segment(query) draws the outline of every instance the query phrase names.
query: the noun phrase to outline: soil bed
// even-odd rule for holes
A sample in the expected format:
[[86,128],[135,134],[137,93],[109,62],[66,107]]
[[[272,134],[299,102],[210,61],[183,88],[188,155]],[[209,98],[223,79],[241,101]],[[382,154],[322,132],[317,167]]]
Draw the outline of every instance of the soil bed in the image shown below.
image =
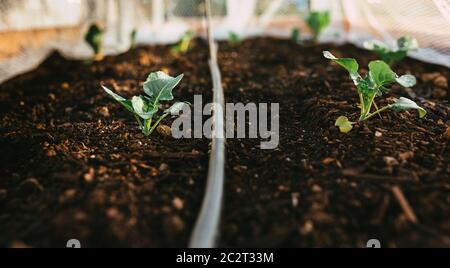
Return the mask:
[[[344,114],[354,121],[358,118],[358,95],[346,72],[322,57],[322,50],[331,50],[336,56],[355,57],[363,68],[376,57],[351,45],[298,46],[288,41],[266,38],[260,38],[245,41],[235,48],[223,43],[219,58],[227,102],[280,103],[280,147],[274,151],[259,150],[260,140],[229,140],[227,144],[227,181],[221,247],[364,247],[369,239],[378,238],[385,247],[424,247],[450,246],[450,161],[448,143],[443,136],[449,123],[448,86],[442,85],[442,77],[450,79],[449,69],[408,59],[393,68],[399,74],[410,73],[417,76],[419,84],[411,91],[395,86],[381,104],[385,104],[389,98],[403,96],[414,99],[429,111],[426,119],[419,119],[415,112],[395,113],[391,112],[358,126],[348,135],[341,134],[334,126],[335,119]],[[400,188],[418,218],[417,225],[408,220],[392,190],[396,186]]]
[[88,65],[83,62],[66,60],[56,53],[51,56],[36,70],[0,85],[0,246],[64,247],[69,239],[75,238],[81,241],[83,247],[181,247],[186,246],[202,200],[208,163],[208,140],[177,140],[156,134],[148,138],[141,134],[132,116],[100,89],[101,83],[115,89],[119,94],[128,97],[142,93],[142,84],[150,72],[162,70],[173,76],[184,72],[185,78],[174,91],[176,100],[193,102],[193,94],[204,94],[204,100],[211,100],[211,81],[207,63],[208,57],[206,44],[199,40],[194,50],[179,57],[172,57],[167,46],[145,47],[137,48],[116,57],[107,57],[104,61]]
[[[408,59],[393,69],[400,74],[410,73],[418,76],[419,84],[411,91],[394,86],[389,98],[405,96],[415,100],[429,112],[425,119],[419,119],[416,113],[389,113],[358,126],[348,135],[341,134],[333,125],[338,116],[346,115],[351,119],[357,118],[357,96],[353,84],[343,70],[322,57],[322,50],[330,50],[337,56],[356,57],[363,67],[375,56],[349,45],[299,46],[288,41],[268,38],[246,40],[235,48],[222,43],[219,58],[227,103],[280,103],[280,147],[275,150],[259,150],[259,139],[227,140],[226,195],[221,232],[221,247],[330,247],[363,247],[370,238],[380,239],[384,246],[450,246],[450,165],[449,149],[443,135],[449,123],[448,88],[441,81],[450,77],[448,69]],[[186,78],[174,92],[177,100],[192,101],[194,94],[204,94],[204,100],[212,99],[207,47],[202,41],[197,41],[197,47],[186,55],[176,58],[171,56],[167,46],[143,47],[89,66],[80,61],[68,61],[55,53],[36,70],[0,85],[0,246],[63,247],[68,239],[78,238],[85,247],[185,247],[203,199],[208,161],[208,140],[175,140],[156,134],[149,138],[144,137],[137,128],[133,118],[99,88],[101,82],[127,97],[139,93],[148,73],[162,69],[173,75],[184,73]],[[401,190],[417,216],[418,224],[409,221],[393,192],[393,186]]]

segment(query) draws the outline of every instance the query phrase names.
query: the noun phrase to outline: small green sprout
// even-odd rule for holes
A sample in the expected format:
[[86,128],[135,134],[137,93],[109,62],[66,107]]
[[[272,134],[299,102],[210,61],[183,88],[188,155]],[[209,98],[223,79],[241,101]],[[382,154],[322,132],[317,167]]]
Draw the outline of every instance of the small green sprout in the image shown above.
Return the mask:
[[308,14],[307,15],[305,20],[307,24],[313,33],[313,38],[314,42],[317,42],[323,30],[329,26],[331,22],[331,13],[328,11],[313,11]]
[[135,29],[133,29],[130,35],[130,40],[131,48],[134,48],[136,46],[137,40],[137,30]]
[[133,114],[139,126],[144,135],[148,136],[152,134],[161,122],[163,120],[170,115],[178,115],[188,103],[182,102],[178,102],[174,104],[168,109],[163,111],[161,115],[158,115],[161,105],[161,101],[172,101],[174,98],[172,91],[181,81],[185,75],[180,75],[174,78],[162,72],[156,72],[150,74],[147,80],[144,84],[144,89],[145,95],[135,96],[130,100],[128,100],[118,95],[106,87],[102,85],[103,90],[117,101]]
[[184,54],[188,52],[191,48],[191,43],[194,37],[194,33],[191,31],[187,31],[181,38],[179,42],[174,46],[171,49],[171,53],[174,55]]
[[93,56],[94,61],[98,61],[103,59],[102,48],[103,43],[104,31],[101,26],[97,23],[93,23],[90,27],[88,31],[85,36],[85,40],[87,43],[92,49],[94,53],[94,58]]
[[228,37],[228,41],[231,46],[235,46],[238,45],[242,41],[240,37],[237,33],[233,32],[230,32]]
[[291,34],[291,38],[290,36],[291,41],[297,44],[300,44],[301,42],[301,32],[299,28],[294,28],[293,30],[292,28]]
[[[359,73],[359,65],[355,59],[351,58],[337,58],[328,51],[323,52],[325,58],[332,60],[344,68],[349,72],[350,76],[357,88],[359,93],[361,114],[359,120],[359,122],[365,121],[387,110],[401,111],[414,109],[418,111],[421,119],[428,113],[413,101],[403,97],[399,99],[393,104],[391,104],[379,109],[375,102],[375,98],[381,96],[389,91],[389,89],[385,87],[395,82],[404,87],[413,87],[417,82],[415,77],[411,75],[398,76],[384,61],[372,61],[369,65],[369,72],[367,76],[363,78]],[[354,123],[350,121],[347,117],[341,115],[336,122],[336,126],[340,128],[341,132],[346,133],[351,132]],[[374,112],[371,111],[375,108]]]
[[398,39],[397,42],[397,46],[396,50],[391,49],[389,46],[379,41],[374,40],[365,42],[364,47],[368,50],[372,51],[378,55],[380,59],[386,62],[391,66],[397,62],[402,60],[407,57],[408,53],[411,51],[417,50],[419,47],[418,42],[415,38],[405,36]]

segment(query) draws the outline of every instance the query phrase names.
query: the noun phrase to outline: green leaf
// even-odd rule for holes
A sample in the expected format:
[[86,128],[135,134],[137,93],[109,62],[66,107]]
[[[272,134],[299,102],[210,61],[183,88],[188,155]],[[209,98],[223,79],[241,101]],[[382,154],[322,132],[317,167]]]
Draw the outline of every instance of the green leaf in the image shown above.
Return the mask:
[[417,79],[412,75],[404,75],[396,79],[397,83],[398,83],[404,87],[412,87],[416,85],[417,83]]
[[179,42],[174,46],[171,49],[171,53],[175,55],[177,55],[181,53],[185,53],[189,51],[191,49],[191,45],[192,40],[194,37],[194,32],[190,31],[187,31],[181,38]]
[[291,35],[291,41],[293,41],[293,42],[298,44],[301,43],[301,33],[299,28],[294,28],[293,30],[292,28]]
[[306,18],[306,22],[314,34],[314,38],[317,39],[322,32],[331,22],[331,15],[329,11],[322,11],[324,12],[317,11],[313,11],[308,14]]
[[174,104],[170,107],[170,108],[164,111],[165,114],[178,115],[185,107],[190,105],[189,103],[183,102],[178,102]]
[[88,30],[88,31],[85,36],[85,41],[87,42],[94,52],[96,54],[100,53],[102,45],[103,39],[103,35],[104,31],[100,28],[100,26],[95,23],[93,24],[92,24]]
[[132,105],[135,113],[140,117],[145,120],[148,120],[152,118],[153,117],[153,113],[148,111],[148,106],[146,103],[144,98],[139,96],[136,96],[132,98]]
[[328,51],[324,51],[323,53],[324,57],[331,60],[335,62],[347,70],[357,86],[359,78],[361,78],[358,72],[359,70],[359,65],[355,59],[351,58],[336,58],[332,53]]
[[349,133],[353,128],[353,124],[347,117],[343,116],[340,116],[336,121],[335,126],[340,128],[341,133]]
[[397,40],[397,43],[399,50],[405,51],[409,51],[418,49],[419,47],[418,41],[414,38],[407,36],[403,37],[402,37]]
[[385,44],[377,40],[372,40],[368,41],[365,41],[363,45],[365,49],[373,51],[385,52],[389,52],[391,49]]
[[117,101],[121,104],[128,110],[133,113],[134,113],[134,111],[133,107],[132,102],[118,95],[106,87],[102,85],[103,90]]
[[229,43],[233,45],[236,45],[240,43],[241,41],[241,39],[239,35],[234,32],[230,32],[228,38]]
[[377,87],[381,87],[387,84],[389,84],[395,81],[396,81],[397,75],[393,72],[389,66],[389,65],[382,61],[371,61],[369,65],[369,73],[371,80]]
[[373,51],[384,61],[391,65],[397,61],[404,59],[407,55],[409,51],[414,50],[419,48],[418,43],[416,39],[409,37],[403,37],[397,40],[397,47],[396,51],[385,44],[379,41],[375,40],[367,41],[364,43],[364,47],[369,50]]
[[413,101],[407,98],[401,97],[401,98],[397,100],[395,104],[390,105],[390,108],[396,111],[402,111],[409,110],[413,109],[418,111],[420,118],[424,118],[426,115],[427,114],[426,110],[419,106]]
[[144,84],[144,90],[147,95],[151,97],[154,102],[157,103],[160,101],[169,101],[174,99],[172,92],[173,89],[180,83],[184,76],[183,74],[175,78],[168,75],[163,72],[157,72],[150,74],[147,80]]

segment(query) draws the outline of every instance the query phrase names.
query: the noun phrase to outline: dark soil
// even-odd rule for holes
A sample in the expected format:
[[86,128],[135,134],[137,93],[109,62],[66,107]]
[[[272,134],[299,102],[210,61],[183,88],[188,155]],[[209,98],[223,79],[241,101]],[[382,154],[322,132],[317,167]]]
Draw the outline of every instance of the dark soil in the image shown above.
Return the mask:
[[[341,134],[333,123],[343,114],[356,121],[358,117],[358,94],[346,71],[322,57],[322,50],[331,50],[336,56],[355,57],[363,67],[376,58],[369,53],[349,45],[298,46],[288,41],[265,38],[244,41],[240,46],[232,48],[224,44],[220,56],[226,102],[247,102],[280,103],[280,147],[272,152],[259,149],[260,139],[228,140],[226,196],[221,245],[228,247],[364,247],[369,239],[378,238],[384,247],[431,247],[450,246],[450,158],[448,142],[443,135],[449,125],[449,86],[441,84],[443,79],[450,79],[450,71],[445,68],[407,59],[393,69],[400,74],[410,73],[418,76],[419,84],[412,90],[406,90],[394,85],[392,92],[378,102],[385,104],[394,98],[403,96],[414,99],[429,111],[426,119],[419,119],[416,112],[388,113],[359,125],[349,135]],[[402,192],[419,220],[415,223],[406,216],[393,192],[394,186]]]
[[211,87],[207,50],[204,42],[198,40],[196,49],[181,57],[173,57],[166,46],[146,47],[138,48],[117,57],[107,57],[104,61],[88,65],[83,62],[66,60],[56,53],[46,60],[37,70],[19,77],[0,86],[0,246],[64,247],[69,239],[75,238],[81,241],[83,247],[182,247],[186,245],[202,201],[208,162],[208,140],[177,140],[156,134],[148,138],[141,134],[132,116],[99,88],[101,83],[109,86],[122,95],[128,97],[142,93],[142,84],[150,72],[163,70],[172,75],[185,74],[185,79],[174,91],[175,99],[193,102],[193,94],[205,94],[204,99],[211,99]]
[[[280,147],[275,150],[260,150],[260,139],[227,140],[226,195],[221,234],[221,247],[363,247],[370,238],[381,239],[383,246],[396,247],[450,246],[450,158],[448,142],[443,135],[449,125],[448,86],[443,85],[443,78],[450,79],[449,69],[408,59],[394,68],[400,74],[411,73],[419,77],[419,84],[411,91],[396,86],[379,104],[385,104],[395,97],[405,96],[413,99],[428,110],[426,119],[419,119],[415,112],[389,113],[359,125],[348,135],[341,134],[333,125],[338,116],[343,115],[356,120],[358,98],[353,84],[343,70],[322,57],[322,50],[330,50],[337,56],[356,57],[364,67],[375,56],[349,45],[298,46],[288,41],[268,38],[246,40],[235,48],[222,43],[219,57],[227,102],[280,103]],[[208,140],[176,140],[156,134],[147,139],[140,133],[132,117],[98,87],[102,82],[127,97],[139,93],[149,72],[164,69],[172,75],[186,74],[182,84],[174,91],[177,100],[192,101],[194,94],[204,94],[205,101],[211,99],[211,86],[206,46],[199,40],[194,50],[178,58],[170,55],[168,47],[163,46],[138,48],[117,57],[108,57],[103,61],[90,66],[78,61],[68,61],[55,53],[35,71],[12,80],[0,86],[0,246],[64,247],[67,239],[78,238],[85,247],[185,247],[203,199],[208,160]],[[417,217],[417,224],[410,221],[393,192],[394,186],[401,190]]]

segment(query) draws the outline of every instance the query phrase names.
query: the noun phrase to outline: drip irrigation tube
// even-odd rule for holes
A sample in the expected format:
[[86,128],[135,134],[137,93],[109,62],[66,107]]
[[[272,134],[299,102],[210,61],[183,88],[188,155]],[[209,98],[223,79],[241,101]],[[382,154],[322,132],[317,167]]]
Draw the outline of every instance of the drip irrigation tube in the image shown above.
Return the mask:
[[206,5],[208,33],[208,38],[210,53],[210,60],[209,64],[213,83],[213,101],[215,105],[214,114],[214,124],[211,153],[210,156],[209,167],[206,190],[201,210],[192,234],[189,247],[192,248],[212,248],[216,247],[218,238],[220,218],[222,208],[222,204],[224,189],[225,151],[224,104],[224,97],[219,66],[217,60],[217,47],[214,40],[213,29],[211,18],[211,7],[210,0],[205,0]]

